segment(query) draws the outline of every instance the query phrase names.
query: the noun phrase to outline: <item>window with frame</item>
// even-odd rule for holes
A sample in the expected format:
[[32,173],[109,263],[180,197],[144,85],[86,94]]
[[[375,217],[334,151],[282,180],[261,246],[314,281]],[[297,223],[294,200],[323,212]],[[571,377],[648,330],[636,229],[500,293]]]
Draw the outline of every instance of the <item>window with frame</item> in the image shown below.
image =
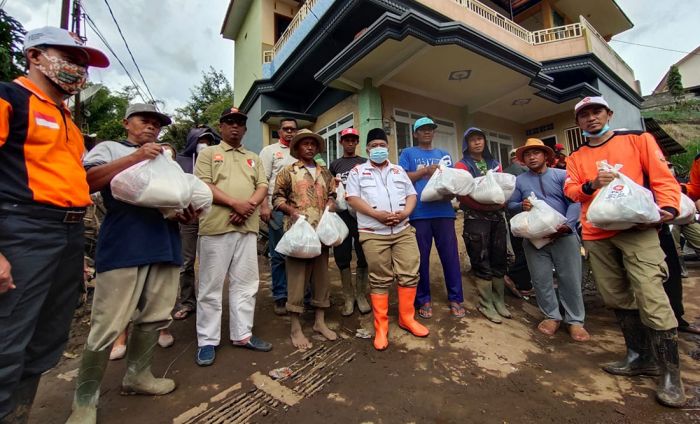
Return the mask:
[[[413,137],[413,131],[412,126],[415,121],[420,118],[426,116],[425,114],[420,114],[403,110],[395,109],[394,114],[396,140],[397,144],[397,157],[400,156],[402,151],[407,148],[418,145]],[[433,147],[443,149],[450,153],[454,161],[460,158],[455,156],[455,152],[458,152],[459,148],[455,147],[457,142],[455,124],[449,121],[433,118],[434,122],[438,125],[433,142]]]
[[509,153],[513,148],[513,139],[511,135],[502,133],[495,131],[486,129],[482,129],[484,132],[489,143],[489,149],[494,158],[500,162],[503,167],[507,167],[509,164]]
[[318,134],[326,141],[325,152],[321,154],[321,155],[327,166],[334,160],[342,156],[342,151],[339,147],[340,132],[345,129],[354,127],[353,115],[352,113],[325,127],[318,131]]
[[577,127],[572,127],[565,130],[566,142],[566,146],[570,154],[580,147],[584,143],[586,142],[586,138],[584,137],[580,128],[576,126]]

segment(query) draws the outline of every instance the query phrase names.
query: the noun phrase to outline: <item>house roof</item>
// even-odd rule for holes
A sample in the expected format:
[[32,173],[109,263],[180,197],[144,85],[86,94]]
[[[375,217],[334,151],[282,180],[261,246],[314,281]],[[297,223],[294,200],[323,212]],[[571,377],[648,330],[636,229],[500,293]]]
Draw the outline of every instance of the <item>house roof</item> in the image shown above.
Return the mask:
[[[664,75],[661,80],[656,87],[652,92],[652,94],[657,94],[662,92],[667,91],[667,81],[670,70],[670,66],[669,69]],[[678,67],[695,56],[700,56],[700,45],[698,47],[679,60],[679,61],[672,65]]]
[[655,138],[659,146],[666,157],[676,154],[685,153],[686,149],[664,130],[661,124],[660,124],[653,118],[644,118],[645,127],[647,132],[651,133]]

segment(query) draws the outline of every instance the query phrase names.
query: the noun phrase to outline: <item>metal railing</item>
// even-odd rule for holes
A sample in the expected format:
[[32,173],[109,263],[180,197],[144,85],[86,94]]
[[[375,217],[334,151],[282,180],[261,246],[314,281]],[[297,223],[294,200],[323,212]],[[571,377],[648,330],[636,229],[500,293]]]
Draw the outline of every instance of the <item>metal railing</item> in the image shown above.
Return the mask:
[[582,25],[579,22],[558,27],[551,28],[530,32],[530,43],[533,45],[537,45],[575,38],[582,37],[583,33]]

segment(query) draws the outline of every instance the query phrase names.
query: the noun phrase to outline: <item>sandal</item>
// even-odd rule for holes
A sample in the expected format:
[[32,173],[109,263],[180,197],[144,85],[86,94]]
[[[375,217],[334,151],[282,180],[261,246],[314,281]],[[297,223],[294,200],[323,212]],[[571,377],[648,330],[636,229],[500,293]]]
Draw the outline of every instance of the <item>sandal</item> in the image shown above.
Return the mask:
[[194,310],[195,309],[190,306],[186,305],[182,305],[178,310],[173,313],[173,319],[178,320],[183,320],[187,318]]
[[582,325],[577,324],[573,324],[569,326],[569,332],[571,337],[574,341],[581,342],[589,341],[591,337],[589,333],[585,329]]
[[460,318],[465,317],[466,313],[465,309],[460,303],[454,302],[450,302],[449,309],[450,307],[450,314],[454,317],[456,318]]
[[429,319],[432,318],[432,307],[430,302],[423,304],[418,310],[418,314],[421,318],[425,319]]

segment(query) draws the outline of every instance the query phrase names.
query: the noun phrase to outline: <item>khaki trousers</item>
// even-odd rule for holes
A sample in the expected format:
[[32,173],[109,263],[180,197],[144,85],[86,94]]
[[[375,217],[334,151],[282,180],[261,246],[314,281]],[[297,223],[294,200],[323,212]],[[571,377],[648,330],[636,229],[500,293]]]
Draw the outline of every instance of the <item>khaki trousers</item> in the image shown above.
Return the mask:
[[312,296],[311,305],[317,308],[330,308],[329,293],[328,262],[329,251],[327,247],[323,247],[320,256],[309,259],[300,259],[287,256],[285,260],[285,265],[287,276],[287,299],[286,308],[289,312],[296,313],[304,313],[304,298],[306,281],[310,281],[312,286]]
[[401,287],[417,287],[419,276],[420,256],[417,242],[415,236],[415,229],[411,226],[397,234],[383,235],[361,232],[360,241],[367,261],[369,274],[369,281],[372,294],[387,294],[395,278]]
[[179,267],[171,264],[153,264],[136,267],[117,269],[97,274],[92,309],[90,332],[86,344],[86,350],[98,351],[108,348],[127,326],[131,319],[137,327],[147,331],[154,331],[168,327],[172,319],[170,315],[177,298],[179,282]]
[[664,252],[661,249],[657,231],[653,229],[631,230],[621,232],[611,238],[600,240],[584,241],[584,246],[589,253],[591,267],[600,293],[607,306],[616,309],[639,309],[642,322],[648,327],[657,330],[669,330],[677,327],[677,322],[662,284],[668,275]]

